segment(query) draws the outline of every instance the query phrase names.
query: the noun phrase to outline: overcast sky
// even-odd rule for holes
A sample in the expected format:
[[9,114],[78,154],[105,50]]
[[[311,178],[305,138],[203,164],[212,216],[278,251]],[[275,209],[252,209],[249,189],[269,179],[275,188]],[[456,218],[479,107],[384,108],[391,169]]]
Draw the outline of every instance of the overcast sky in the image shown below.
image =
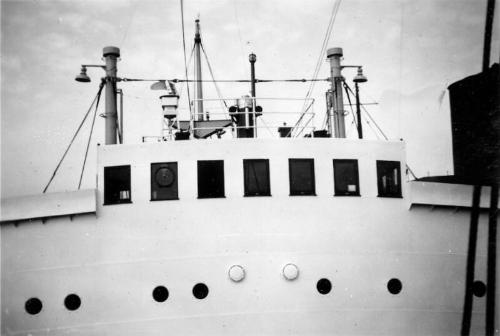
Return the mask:
[[[73,81],[82,64],[100,64],[103,46],[113,45],[121,48],[121,60],[118,65],[119,76],[133,78],[183,78],[184,68],[183,61],[180,7],[178,0],[103,0],[97,1],[1,0],[1,196],[6,197],[41,193],[97,90],[102,70],[88,69],[93,82],[86,84]],[[328,46],[344,48],[344,64],[361,64],[369,81],[361,86],[362,101],[380,103],[366,107],[391,139],[403,138],[407,143],[409,164],[418,176],[446,174],[452,171],[448,97],[444,92],[450,83],[481,70],[486,0],[342,0]],[[227,79],[246,79],[249,75],[248,53],[257,53],[257,78],[270,79],[311,78],[325,34],[334,0],[217,0],[195,1],[185,0],[186,37],[188,53],[192,48],[195,18],[200,14],[203,42],[216,78]],[[161,92],[149,90],[149,83],[119,83],[125,94],[125,143],[139,143],[142,135],[158,135],[160,112],[158,97]],[[49,191],[75,190],[77,185],[89,128],[86,124]],[[309,84],[257,84],[257,96],[305,98]],[[95,183],[95,144],[104,142],[103,119],[98,117],[83,187],[93,188]],[[321,82],[316,85],[314,93],[317,127],[322,122],[324,110],[324,93],[329,84]],[[236,98],[249,92],[247,84],[220,84],[222,95]],[[499,25],[496,19],[491,62],[499,60]],[[347,122],[348,137],[356,137],[354,127],[349,116]],[[319,78],[328,78],[328,65],[324,61]],[[365,124],[366,138],[377,139],[375,133]],[[213,87],[205,85],[207,96],[216,97]],[[355,74],[351,69],[343,73],[349,82]],[[204,64],[205,79],[210,77]],[[183,99],[180,107],[187,108]]]

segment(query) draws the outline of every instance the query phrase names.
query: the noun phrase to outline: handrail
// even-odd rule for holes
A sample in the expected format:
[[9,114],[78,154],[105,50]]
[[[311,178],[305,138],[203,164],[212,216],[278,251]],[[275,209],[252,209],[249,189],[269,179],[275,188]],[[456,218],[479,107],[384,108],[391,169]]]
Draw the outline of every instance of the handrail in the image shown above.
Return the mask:
[[[231,129],[231,133],[233,137],[237,137],[238,130],[244,129],[251,130],[249,134],[255,138],[259,137],[279,136],[279,129],[283,127],[290,127],[290,133],[285,135],[288,137],[297,137],[304,133],[313,136],[316,129],[314,121],[315,115],[314,108],[315,98],[256,97],[243,96],[245,97],[194,98],[190,101],[190,105],[194,107],[189,114],[189,120],[183,120],[183,130],[187,130],[191,133],[191,138],[196,138],[206,136],[207,132],[196,133],[196,131],[202,131],[210,130],[215,131],[219,128]],[[215,120],[227,120],[231,122],[231,125],[221,127],[219,123],[209,123]],[[224,101],[232,106],[237,107],[230,112],[218,103]],[[302,126],[292,130],[292,127],[286,125],[293,125],[299,117],[302,119]],[[299,105],[298,101],[303,102],[309,107],[304,113]],[[144,137],[143,142],[154,138],[165,141],[165,137]],[[204,102],[203,106],[203,110],[197,110],[198,102]],[[268,131],[261,134],[260,129],[265,129]],[[178,128],[180,130],[179,121],[176,121]],[[260,112],[260,104],[264,108]],[[220,137],[220,133],[216,134]]]

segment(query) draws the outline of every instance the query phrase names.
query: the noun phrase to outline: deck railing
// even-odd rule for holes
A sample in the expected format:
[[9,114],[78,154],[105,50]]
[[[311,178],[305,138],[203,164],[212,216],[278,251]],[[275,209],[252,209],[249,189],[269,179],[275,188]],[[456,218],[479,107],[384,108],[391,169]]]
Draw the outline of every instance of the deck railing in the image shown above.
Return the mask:
[[[173,133],[180,129],[189,131],[193,140],[195,134],[218,130],[212,134],[221,137],[223,133],[230,134],[237,139],[238,130],[244,129],[253,131],[253,138],[267,138],[280,136],[280,130],[290,137],[309,134],[313,138],[316,127],[315,125],[314,98],[306,98],[245,97],[241,98],[224,98],[192,99],[191,104],[191,111],[189,120],[180,120],[174,119],[169,123],[166,119],[162,136],[142,136],[142,142],[160,142],[174,139]],[[231,122],[226,126],[214,126],[215,122],[225,120]],[[197,111],[199,101],[203,103],[203,111]],[[229,112],[230,106],[236,106],[235,111]],[[243,119],[240,123],[234,121],[240,117]],[[262,111],[257,110],[262,105]]]

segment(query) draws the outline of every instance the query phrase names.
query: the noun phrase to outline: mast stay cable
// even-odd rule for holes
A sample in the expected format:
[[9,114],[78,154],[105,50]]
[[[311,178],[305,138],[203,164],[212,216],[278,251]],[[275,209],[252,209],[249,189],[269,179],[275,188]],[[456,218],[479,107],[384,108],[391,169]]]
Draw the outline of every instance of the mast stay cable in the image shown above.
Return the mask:
[[43,193],[47,193],[46,192],[51,183],[55,177],[61,165],[78,134],[86,120],[92,109],[92,108],[98,99],[100,95],[101,91],[101,87],[98,92],[94,98],[89,108],[74,134],[70,142],[58,163],[54,171],[53,172],[51,177],[47,184],[43,190]]
[[[330,38],[334,22],[340,6],[342,0],[337,0],[334,4],[327,29],[321,48],[317,62],[315,68],[313,75],[313,79],[316,79],[319,73],[328,42]],[[290,132],[298,126],[304,117],[307,104],[307,100],[311,95],[314,89],[315,81],[313,81],[310,85],[308,90],[306,96],[302,109],[303,112]]]
[[357,121],[355,114],[353,110],[353,106],[349,92],[347,86],[347,85],[344,81],[344,89],[346,93],[346,94],[349,104],[354,123],[356,123],[356,126],[359,121]]
[[[384,138],[386,140],[390,140],[380,127],[375,120],[363,105],[361,105],[362,108],[364,112],[370,119]],[[413,177],[413,178],[417,180],[418,178],[414,173],[408,164],[406,164],[406,168],[408,171]],[[350,87],[347,83],[345,83],[345,87],[354,95],[354,93]]]
[[[190,83],[205,82],[223,82],[246,83],[250,83],[252,80],[244,79],[234,79],[204,80],[200,80],[178,79],[177,78],[171,79],[151,79],[129,78],[121,78],[121,81],[126,82],[137,82],[142,81],[149,82],[166,81],[176,83],[182,83],[186,82]],[[301,78],[303,79],[255,79],[256,84],[257,83],[284,82],[312,82],[323,81],[328,82],[329,80],[328,78],[324,79],[307,79]]]
[[97,100],[95,106],[94,113],[91,126],[90,131],[89,137],[87,143],[84,159],[82,166],[80,177],[78,185],[78,190],[80,190],[84,172],[87,159],[91,140],[93,132],[95,122],[98,108],[100,100],[100,96],[103,88],[104,88],[105,80],[103,79],[99,87],[99,91],[97,96]]
[[182,28],[183,48],[184,59],[185,71],[186,84],[188,97],[188,105],[190,113],[191,114],[192,113],[191,109],[191,105],[190,103],[191,101],[190,96],[189,85],[187,81],[188,79],[188,68],[186,56],[186,50],[185,35],[184,14],[183,4],[183,0],[180,0],[181,16]]
[[[203,44],[204,43],[200,42],[200,45],[206,60],[210,75],[211,75],[216,91],[219,97],[219,100],[225,105],[223,106],[221,105],[223,111],[225,111],[227,110],[228,106],[225,100],[224,100],[221,92],[219,86],[218,86],[214,76],[213,71]],[[225,106],[226,109],[224,109],[224,106]]]

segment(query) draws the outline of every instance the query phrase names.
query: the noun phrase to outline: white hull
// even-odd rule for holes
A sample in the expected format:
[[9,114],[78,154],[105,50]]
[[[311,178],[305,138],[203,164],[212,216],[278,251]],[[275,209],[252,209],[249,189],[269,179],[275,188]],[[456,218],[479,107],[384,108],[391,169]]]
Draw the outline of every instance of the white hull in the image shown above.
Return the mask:
[[[256,335],[456,335],[460,333],[465,289],[465,277],[470,215],[464,204],[470,204],[471,187],[444,189],[434,183],[410,182],[405,184],[402,198],[376,197],[375,159],[404,161],[403,144],[329,139],[240,140],[235,141],[179,142],[157,145],[107,146],[100,149],[96,213],[24,221],[9,221],[1,226],[2,266],[2,335],[208,335]],[[102,167],[127,163],[132,165],[132,204],[102,206]],[[179,200],[149,202],[149,164],[164,161],[179,162]],[[226,199],[196,199],[196,162],[200,159],[219,159],[225,162]],[[241,161],[245,158],[270,158],[271,197],[242,197]],[[288,196],[287,158],[315,158],[316,196]],[[332,158],[353,158],[359,161],[361,197],[333,197]],[[487,211],[480,214],[475,279],[486,282]],[[471,335],[484,334],[485,298],[474,297]],[[28,315],[24,308],[25,300],[37,296],[44,304],[38,315]],[[245,279],[237,284],[228,278],[228,269],[233,265],[242,265],[247,273]],[[82,300],[80,309],[68,311],[63,304],[65,296],[76,292]],[[288,262],[297,265],[300,273],[296,280],[287,282],[281,271]],[[162,303],[154,302],[151,293],[158,284],[169,289],[169,299]],[[193,297],[192,287],[201,281],[209,287],[209,294],[203,301]],[[320,278],[329,278],[333,286],[330,294],[320,295],[315,287]],[[404,286],[397,296],[388,292],[387,281],[398,278]],[[482,207],[488,206],[487,190],[483,191]],[[426,198],[433,201],[424,205]]]

